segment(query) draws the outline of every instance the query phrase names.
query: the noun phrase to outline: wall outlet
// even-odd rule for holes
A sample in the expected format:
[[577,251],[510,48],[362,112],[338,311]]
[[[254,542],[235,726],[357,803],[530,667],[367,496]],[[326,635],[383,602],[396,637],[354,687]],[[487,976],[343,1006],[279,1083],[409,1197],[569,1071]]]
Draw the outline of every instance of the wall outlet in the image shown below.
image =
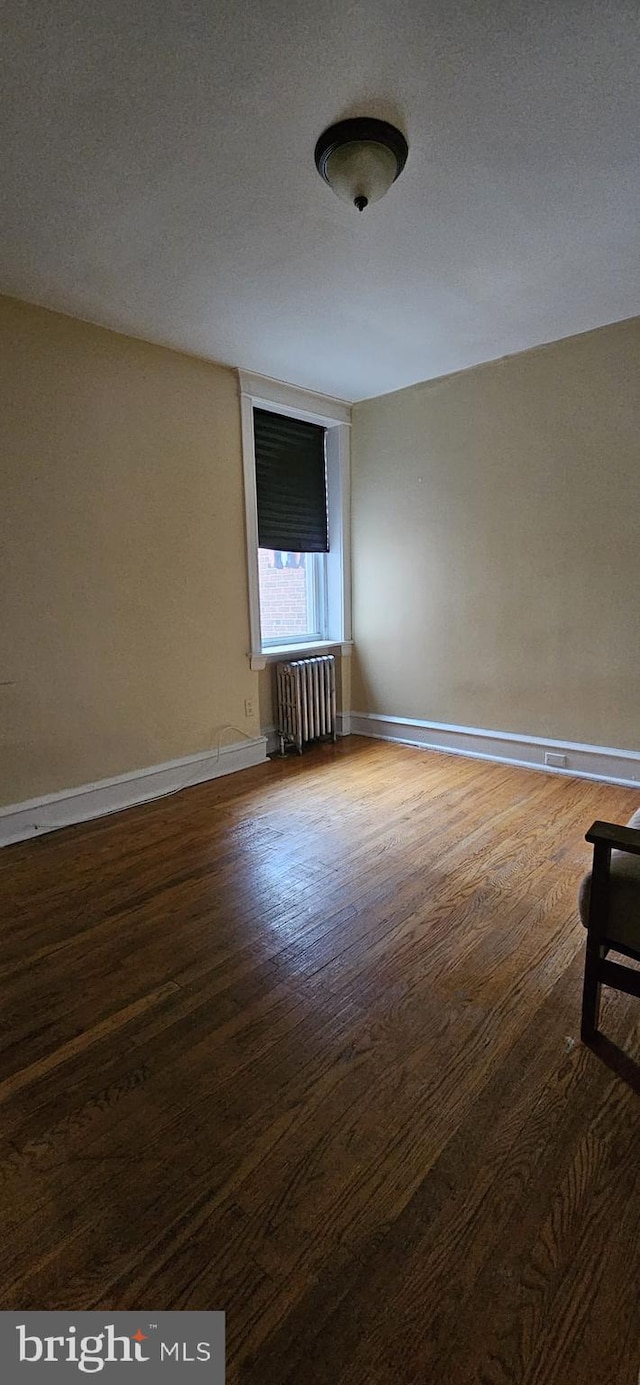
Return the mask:
[[550,767],[565,768],[567,765],[567,755],[563,753],[545,752],[545,765]]
[[254,699],[247,698],[244,702],[244,706],[245,718],[249,719],[253,718],[254,714]]

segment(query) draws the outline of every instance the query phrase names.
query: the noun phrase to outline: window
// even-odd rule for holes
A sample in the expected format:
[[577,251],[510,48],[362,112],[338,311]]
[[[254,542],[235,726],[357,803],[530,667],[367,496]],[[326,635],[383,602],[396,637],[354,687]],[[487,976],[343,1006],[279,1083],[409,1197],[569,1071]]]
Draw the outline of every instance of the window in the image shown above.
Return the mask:
[[325,441],[325,429],[318,424],[254,407],[253,420],[259,553],[258,558],[261,642],[262,648],[294,641],[317,641],[326,639],[326,574],[325,555],[329,549]]
[[291,387],[240,372],[243,437],[252,668],[264,667],[265,656],[328,644],[350,644],[349,489],[349,406]]
[[326,602],[325,598],[326,570],[322,554],[267,549],[260,547],[258,555],[261,641],[263,648],[288,642],[322,640],[326,638]]

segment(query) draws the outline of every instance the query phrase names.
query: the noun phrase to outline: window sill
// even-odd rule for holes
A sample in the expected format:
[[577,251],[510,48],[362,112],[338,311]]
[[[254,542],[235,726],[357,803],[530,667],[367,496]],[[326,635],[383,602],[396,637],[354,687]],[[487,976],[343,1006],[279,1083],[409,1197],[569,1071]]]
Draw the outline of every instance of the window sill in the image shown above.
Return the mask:
[[325,653],[331,650],[340,650],[341,654],[347,656],[351,654],[353,646],[353,641],[325,640],[312,643],[306,643],[300,644],[292,643],[280,646],[272,646],[260,652],[253,653],[249,656],[251,670],[256,671],[264,670],[268,664],[291,657],[302,657]]

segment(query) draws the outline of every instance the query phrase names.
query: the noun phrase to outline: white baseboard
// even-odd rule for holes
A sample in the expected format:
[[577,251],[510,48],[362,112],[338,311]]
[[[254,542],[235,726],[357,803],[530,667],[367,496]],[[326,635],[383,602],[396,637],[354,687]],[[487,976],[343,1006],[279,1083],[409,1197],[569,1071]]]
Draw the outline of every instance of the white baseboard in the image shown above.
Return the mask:
[[[279,752],[280,747],[279,736],[275,726],[272,725],[262,728],[262,735],[266,738],[267,746],[267,754],[270,755]],[[337,713],[336,721],[337,725],[337,735],[340,737],[351,734],[350,723],[350,714]]]
[[198,753],[115,777],[0,808],[0,847],[64,827],[115,812],[128,807],[171,794],[184,788],[263,763],[266,759],[267,742],[264,735],[222,746],[217,750]]
[[[640,752],[577,743],[520,734],[443,724],[429,721],[368,713],[351,712],[350,733],[417,746],[441,752],[541,770],[551,773],[601,781],[624,787],[640,788]],[[566,755],[566,768],[545,765],[545,752]]]

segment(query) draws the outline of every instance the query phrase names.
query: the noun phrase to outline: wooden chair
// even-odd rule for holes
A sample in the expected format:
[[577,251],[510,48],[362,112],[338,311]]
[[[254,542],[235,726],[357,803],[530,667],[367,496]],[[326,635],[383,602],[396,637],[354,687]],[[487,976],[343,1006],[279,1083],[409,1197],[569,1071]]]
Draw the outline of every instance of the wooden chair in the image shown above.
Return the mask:
[[582,1041],[589,1043],[597,1035],[601,988],[603,984],[636,996],[640,997],[640,972],[607,959],[610,950],[640,962],[640,809],[625,826],[596,821],[585,836],[594,848],[592,871],[582,880],[579,896],[580,915],[587,932],[581,1030]]

